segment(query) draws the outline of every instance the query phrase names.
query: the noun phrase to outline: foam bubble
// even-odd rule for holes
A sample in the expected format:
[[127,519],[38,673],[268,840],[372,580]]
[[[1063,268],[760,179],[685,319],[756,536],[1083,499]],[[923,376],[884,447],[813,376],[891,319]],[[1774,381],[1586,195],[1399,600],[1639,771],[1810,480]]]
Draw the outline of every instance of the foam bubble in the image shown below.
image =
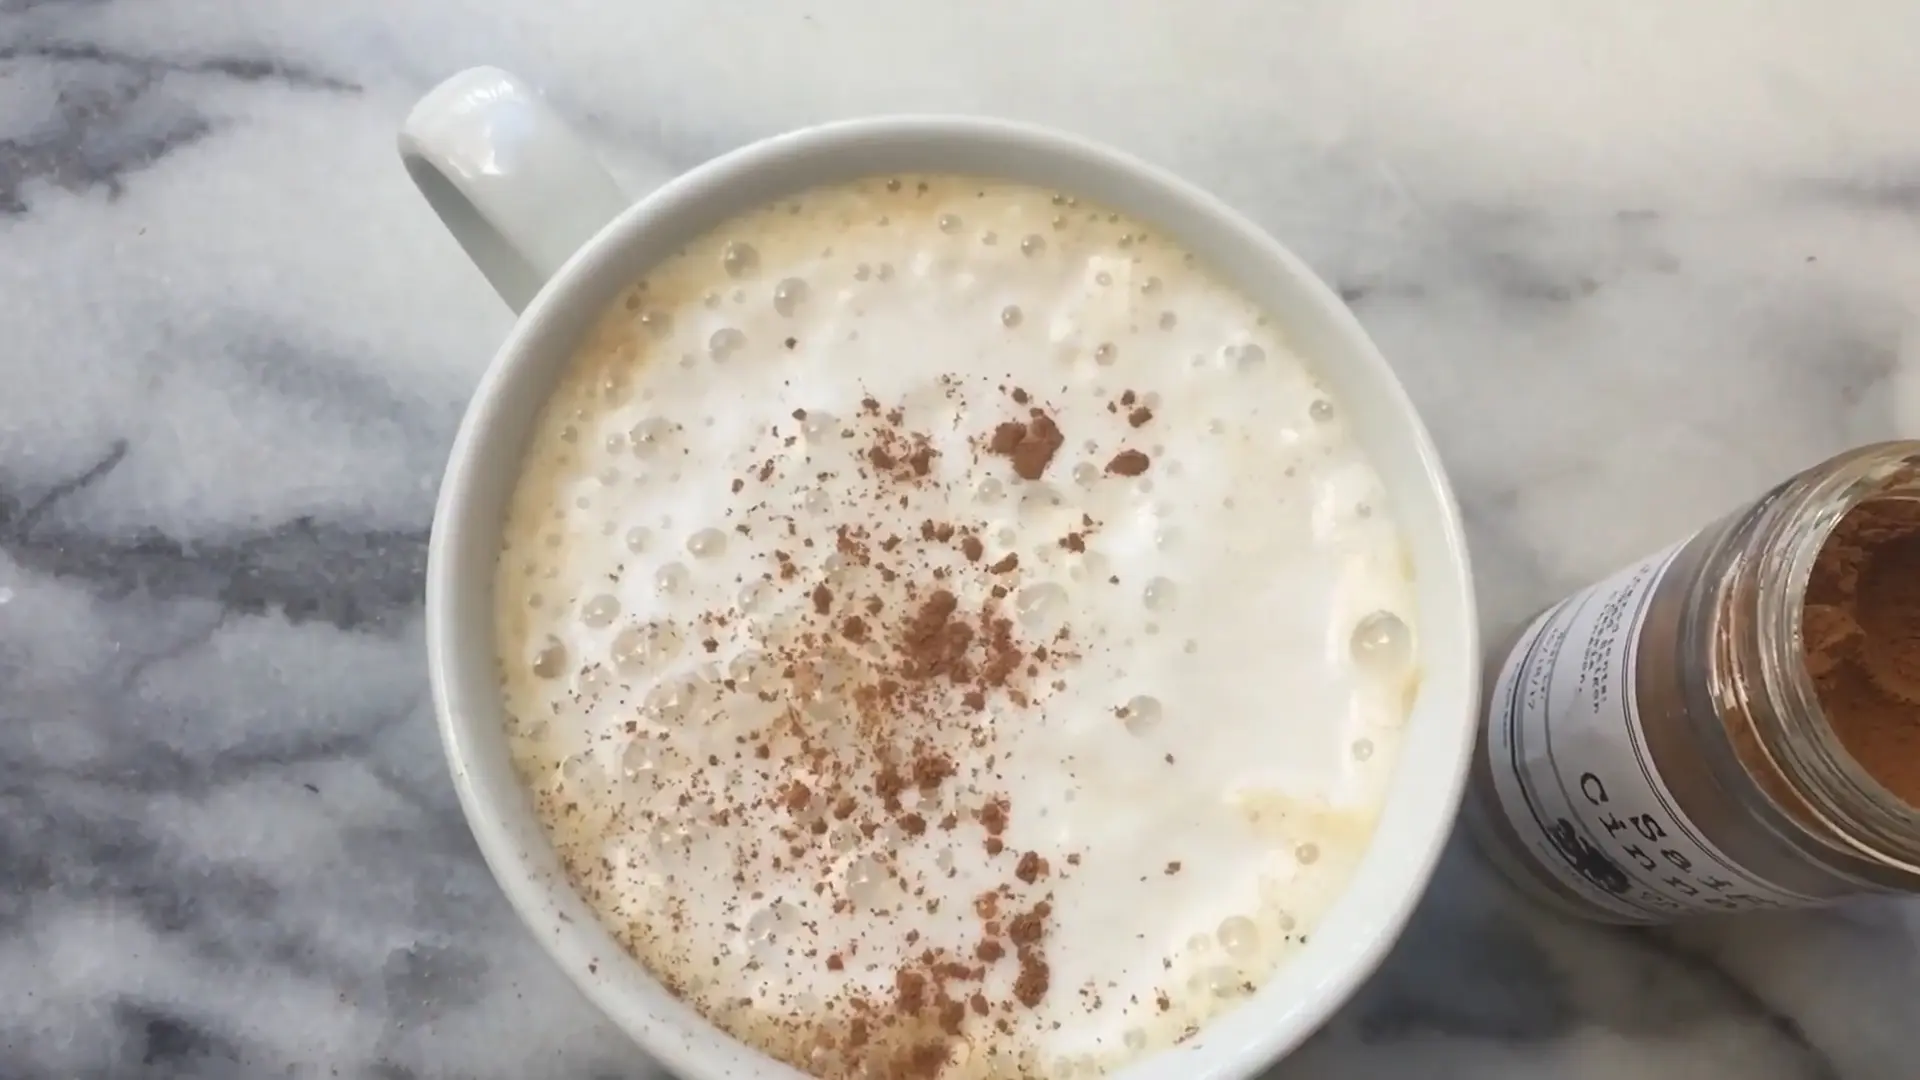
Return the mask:
[[723,327],[711,333],[708,343],[709,356],[716,361],[723,361],[745,347],[747,343],[745,333],[736,327]]
[[717,528],[710,527],[701,529],[690,535],[685,545],[688,552],[696,558],[707,559],[717,557],[725,552],[727,544],[727,533]]
[[878,860],[868,856],[861,856],[851,861],[845,874],[844,887],[847,898],[855,904],[865,909],[878,910],[890,899],[893,891],[886,869]]
[[836,854],[845,855],[857,851],[862,845],[863,839],[858,827],[848,824],[833,829],[830,835],[831,848]]
[[564,673],[568,660],[567,649],[557,638],[550,638],[547,642],[535,655],[530,667],[535,676],[544,679],[554,679]]
[[1069,580],[1076,582],[1097,582],[1104,581],[1111,576],[1111,568],[1108,558],[1096,551],[1088,551],[1079,555],[1068,569]]
[[1022,311],[1017,305],[1008,305],[1000,311],[1000,320],[1003,326],[1010,328],[1017,328],[1022,323]]
[[959,232],[964,225],[962,220],[958,215],[950,214],[941,214],[936,221],[940,231],[951,234]]
[[653,622],[642,626],[629,626],[618,632],[610,644],[610,658],[617,669],[629,674],[654,672],[678,655],[683,643],[681,635],[670,623]]
[[646,711],[658,722],[665,725],[679,724],[686,719],[694,703],[697,691],[689,680],[677,679],[660,682],[648,692],[645,702]]
[[599,594],[586,601],[581,607],[581,619],[585,625],[596,628],[610,625],[619,614],[621,607],[618,598],[610,594]]
[[635,424],[629,431],[629,438],[635,454],[642,457],[650,457],[657,453],[661,445],[672,433],[674,425],[664,418],[656,417],[643,420]]
[[1355,663],[1363,668],[1376,671],[1391,671],[1403,669],[1410,663],[1412,650],[1412,632],[1404,620],[1391,611],[1375,611],[1363,617],[1355,627],[1351,636],[1350,651]]
[[1064,613],[1069,597],[1066,589],[1057,583],[1041,582],[1022,588],[1016,595],[1016,606],[1021,622],[1031,628],[1049,628],[1057,624]]
[[786,278],[776,285],[773,296],[773,306],[781,316],[792,317],[809,295],[809,287],[804,280],[797,278]]
[[635,737],[621,751],[621,767],[626,778],[631,781],[638,781],[652,777],[660,767],[661,757],[650,737]]
[[638,322],[643,332],[655,339],[663,339],[671,334],[673,323],[671,315],[664,311],[654,310],[643,313],[639,318]]
[[1142,602],[1149,611],[1163,611],[1171,609],[1177,599],[1177,588],[1170,579],[1156,576],[1148,581],[1142,592]]
[[749,244],[735,241],[727,243],[722,251],[722,264],[727,276],[735,278],[743,278],[752,276],[757,272],[760,261],[758,251]]
[[683,564],[672,562],[664,565],[657,570],[654,576],[654,584],[657,592],[663,594],[671,594],[683,591],[691,580],[691,573]]
[[1023,484],[1016,512],[1025,520],[1036,521],[1049,511],[1062,505],[1064,500],[1058,491],[1043,481],[1033,481]]
[[1232,969],[1223,965],[1217,965],[1207,969],[1203,976],[1206,992],[1217,998],[1225,998],[1240,995],[1244,979]]
[[1020,247],[1022,254],[1030,257],[1039,255],[1046,250],[1046,243],[1043,237],[1037,234],[1028,234],[1022,239]]
[[1242,915],[1235,915],[1222,920],[1216,931],[1216,937],[1222,950],[1230,957],[1242,961],[1251,959],[1257,955],[1260,947],[1258,926],[1253,920]]
[[837,418],[832,414],[822,410],[810,410],[802,422],[802,433],[809,441],[818,441],[831,438],[836,435],[839,429]]
[[1309,417],[1316,422],[1323,423],[1331,422],[1335,416],[1335,409],[1332,402],[1321,397],[1311,402],[1308,408]]
[[692,847],[693,835],[687,823],[683,820],[662,817],[656,821],[649,831],[649,842],[655,853],[664,858],[673,859],[686,853]]
[[763,684],[762,674],[767,663],[765,655],[756,651],[749,650],[736,655],[728,664],[728,676],[734,680],[740,689],[750,692],[757,691]]
[[742,615],[752,616],[763,614],[767,611],[776,591],[772,585],[764,580],[755,579],[744,583],[741,587],[735,604]]
[[575,687],[576,693],[583,701],[596,702],[610,690],[613,682],[613,676],[604,668],[596,663],[583,669],[579,674]]
[[628,529],[624,535],[624,542],[628,552],[637,554],[643,552],[648,546],[651,536],[650,530],[643,526],[635,526]]
[[1154,729],[1160,723],[1164,710],[1159,700],[1150,696],[1138,695],[1128,700],[1118,711],[1125,724],[1128,731],[1136,735],[1143,735]]

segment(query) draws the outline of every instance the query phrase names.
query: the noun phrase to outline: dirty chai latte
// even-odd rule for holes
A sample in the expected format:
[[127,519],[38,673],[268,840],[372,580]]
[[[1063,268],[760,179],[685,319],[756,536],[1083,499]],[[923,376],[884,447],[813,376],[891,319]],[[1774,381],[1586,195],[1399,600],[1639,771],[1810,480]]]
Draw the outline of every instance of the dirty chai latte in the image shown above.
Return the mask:
[[646,968],[725,1031],[806,1073],[834,1078],[1092,1077],[1181,1041],[1263,984],[1339,896],[1371,834],[1412,694],[1415,621],[1407,556],[1377,476],[1346,427],[1340,403],[1250,303],[1143,224],[1039,189],[910,175],[820,189],[729,222],[638,281],[594,329],[534,435],[516,491],[496,584],[499,659],[517,763],[577,887]]

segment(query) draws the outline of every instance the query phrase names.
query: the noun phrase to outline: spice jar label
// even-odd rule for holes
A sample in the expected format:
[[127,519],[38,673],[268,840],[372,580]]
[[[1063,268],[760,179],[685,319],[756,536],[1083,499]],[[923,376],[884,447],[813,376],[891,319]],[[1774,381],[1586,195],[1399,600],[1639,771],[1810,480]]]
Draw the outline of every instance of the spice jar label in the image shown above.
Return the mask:
[[1821,900],[1784,889],[1736,864],[1706,840],[1656,772],[1647,745],[1635,694],[1636,649],[1655,587],[1685,542],[1629,567],[1555,605],[1533,622],[1510,652],[1490,700],[1490,726],[1486,746],[1500,806],[1534,858],[1562,884],[1624,922],[1663,922],[1691,914],[1810,906]]

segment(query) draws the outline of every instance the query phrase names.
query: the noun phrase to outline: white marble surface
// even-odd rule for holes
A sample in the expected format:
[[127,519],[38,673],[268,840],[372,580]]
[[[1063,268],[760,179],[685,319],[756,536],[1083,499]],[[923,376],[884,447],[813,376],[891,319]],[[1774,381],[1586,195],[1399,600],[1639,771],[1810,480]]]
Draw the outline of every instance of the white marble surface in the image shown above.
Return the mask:
[[[1362,0],[1051,1],[539,0],[0,0],[0,600],[0,1077],[652,1077],[651,1068],[574,993],[518,927],[475,854],[437,755],[421,664],[419,589],[432,491],[463,399],[509,319],[413,193],[391,150],[396,118],[434,79],[476,61],[517,68],[586,128],[636,191],[723,149],[807,121],[884,110],[976,110],[1049,122],[1105,139],[1182,171],[1253,214],[1346,291],[1424,409],[1463,495],[1492,638],[1530,610],[1832,450],[1920,428],[1920,64],[1920,7],[1897,0],[1804,4]],[[1920,906],[1893,904],[1644,935],[1565,924],[1508,898],[1456,850],[1399,950],[1362,996],[1273,1077],[1908,1079],[1920,1073]]]

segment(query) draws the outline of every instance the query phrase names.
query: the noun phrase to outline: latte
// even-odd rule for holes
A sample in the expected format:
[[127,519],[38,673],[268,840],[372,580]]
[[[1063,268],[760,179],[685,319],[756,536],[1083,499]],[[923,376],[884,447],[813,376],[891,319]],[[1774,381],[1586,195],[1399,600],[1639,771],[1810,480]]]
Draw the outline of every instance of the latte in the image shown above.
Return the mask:
[[1334,398],[1261,311],[1152,227],[1041,189],[961,178],[900,176],[811,191],[728,222],[636,282],[585,340],[527,448],[495,581],[497,646],[516,762],[576,886],[625,946],[662,982],[735,1037],[819,1077],[1092,1077],[1180,1041],[1263,984],[1341,896],[1381,807],[1415,683],[1413,585],[1393,510]]

